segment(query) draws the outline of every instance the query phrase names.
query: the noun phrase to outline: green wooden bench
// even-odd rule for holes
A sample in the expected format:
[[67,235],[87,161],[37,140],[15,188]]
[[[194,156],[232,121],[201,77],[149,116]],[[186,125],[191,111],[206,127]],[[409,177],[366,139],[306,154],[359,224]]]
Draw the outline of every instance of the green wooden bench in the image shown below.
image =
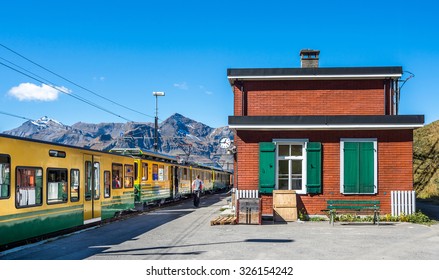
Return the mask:
[[350,213],[354,212],[357,216],[357,213],[362,211],[373,212],[373,224],[379,225],[379,221],[380,201],[376,200],[328,200],[327,203],[327,209],[325,210],[329,212],[330,220],[330,224],[334,225],[335,218],[337,214],[337,212]]

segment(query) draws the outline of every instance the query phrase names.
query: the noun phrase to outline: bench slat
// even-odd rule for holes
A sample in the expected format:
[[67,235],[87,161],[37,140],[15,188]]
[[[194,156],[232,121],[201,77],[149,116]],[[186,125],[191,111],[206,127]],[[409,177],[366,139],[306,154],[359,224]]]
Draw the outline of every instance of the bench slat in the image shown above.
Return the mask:
[[354,205],[330,205],[329,204],[328,209],[360,209],[358,210],[364,209],[368,209],[372,210],[379,209],[379,207],[377,206],[372,206]]
[[380,201],[376,201],[374,200],[370,201],[364,200],[328,200],[327,202],[328,206],[330,204],[380,204]]

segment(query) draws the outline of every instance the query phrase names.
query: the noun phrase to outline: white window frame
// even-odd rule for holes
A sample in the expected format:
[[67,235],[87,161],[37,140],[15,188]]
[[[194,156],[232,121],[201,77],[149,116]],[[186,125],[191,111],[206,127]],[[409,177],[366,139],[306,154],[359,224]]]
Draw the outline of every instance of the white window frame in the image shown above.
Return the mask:
[[[298,157],[290,158],[293,159],[301,159],[302,161],[302,185],[300,190],[296,190],[294,191],[298,194],[305,194],[307,193],[306,186],[307,172],[306,168],[307,166],[306,164],[307,158],[306,154],[307,144],[310,141],[307,139],[273,139],[273,142],[276,146],[276,166],[275,170],[276,178],[276,182],[275,189],[278,190],[279,188],[278,184],[279,176],[278,172],[279,152],[278,154],[279,149],[279,145],[302,145],[302,156]],[[290,191],[291,190],[291,186],[289,186]]]
[[347,142],[373,142],[374,150],[374,192],[372,193],[346,193],[347,195],[350,194],[376,194],[378,191],[378,147],[377,138],[341,138],[340,141],[340,193],[345,194],[343,184],[344,186],[344,143]]

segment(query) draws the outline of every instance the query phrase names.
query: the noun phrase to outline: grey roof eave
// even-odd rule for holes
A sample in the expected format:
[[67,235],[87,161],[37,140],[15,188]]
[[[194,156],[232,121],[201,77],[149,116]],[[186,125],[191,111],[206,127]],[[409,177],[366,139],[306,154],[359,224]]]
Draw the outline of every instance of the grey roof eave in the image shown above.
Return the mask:
[[251,68],[227,69],[227,76],[231,85],[237,80],[296,80],[319,79],[376,79],[395,78],[399,79],[402,75],[402,67],[398,66],[392,66],[388,67],[337,67],[325,68],[321,67],[313,68]]
[[348,129],[352,130],[359,129],[412,129],[423,126],[424,122],[424,115],[375,115],[371,116],[229,116],[229,127],[233,129],[244,130],[304,130],[302,129],[311,130],[342,129]]

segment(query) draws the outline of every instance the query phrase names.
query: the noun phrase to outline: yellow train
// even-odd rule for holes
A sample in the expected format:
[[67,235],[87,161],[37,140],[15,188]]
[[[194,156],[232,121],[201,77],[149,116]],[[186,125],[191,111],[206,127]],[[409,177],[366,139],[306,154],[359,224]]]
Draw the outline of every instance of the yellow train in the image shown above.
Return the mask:
[[133,149],[121,149],[105,152],[0,134],[0,248],[8,245],[32,238],[112,218],[126,210],[141,208],[150,203],[164,202],[192,195],[191,183],[198,174],[205,183],[204,192],[215,191],[228,188],[230,184],[230,173],[222,170],[198,165],[182,165],[174,157]]

